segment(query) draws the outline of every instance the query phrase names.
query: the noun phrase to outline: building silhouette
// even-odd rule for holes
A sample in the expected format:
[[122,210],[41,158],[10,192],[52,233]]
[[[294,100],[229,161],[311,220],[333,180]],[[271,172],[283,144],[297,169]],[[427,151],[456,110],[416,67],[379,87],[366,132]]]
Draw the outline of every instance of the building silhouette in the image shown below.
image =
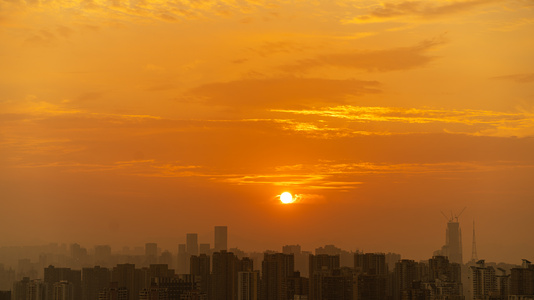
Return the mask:
[[227,240],[227,226],[215,226],[214,233],[214,251],[216,252],[225,251],[228,249]]
[[334,269],[340,269],[340,256],[338,255],[318,254],[320,255],[309,255],[309,289],[309,300],[318,300],[322,299],[322,283],[325,276],[331,276]]
[[294,257],[292,254],[274,253],[272,254],[264,253],[264,259],[262,265],[261,300],[287,300],[292,299],[289,297],[288,278],[294,276]]
[[354,268],[356,279],[356,299],[375,300],[383,300],[387,299],[389,291],[388,278],[388,269],[385,260],[385,253],[354,253]]
[[189,255],[197,255],[199,254],[198,235],[195,233],[190,233],[186,234],[186,250]]
[[157,243],[146,243],[145,246],[145,264],[143,265],[147,266],[151,264],[157,264],[158,262],[158,248]]
[[414,281],[420,281],[421,279],[420,273],[418,271],[418,263],[413,260],[404,259],[396,262],[393,273],[393,287],[392,294],[394,300],[401,300],[404,291],[411,290]]
[[129,300],[129,293],[126,287],[119,287],[119,286],[118,282],[111,282],[109,287],[106,288],[100,291],[99,295],[98,300]]
[[74,287],[72,283],[71,282],[62,280],[53,284],[53,300],[77,300],[77,298],[74,298]]
[[199,246],[199,254],[210,254],[210,249],[211,251],[210,244],[208,243],[200,243]]
[[238,282],[237,291],[237,300],[260,300],[260,271],[239,271],[238,274],[237,284]]
[[534,264],[533,266],[529,260],[523,259],[522,268],[514,268],[511,270],[510,283],[510,295],[514,300],[523,297],[525,298],[530,297],[532,300],[534,297]]
[[[95,265],[106,266],[104,267],[109,267],[112,265],[111,262],[111,246],[107,245],[96,245],[94,248],[94,257]],[[77,248],[76,246],[75,249]]]
[[237,262],[238,258],[231,252],[227,252],[224,250],[219,252],[215,252],[213,255],[213,262],[211,280],[211,292],[209,295],[209,299],[218,300],[233,300],[237,299]]
[[82,268],[82,300],[93,300],[98,298],[100,291],[108,287],[111,281],[111,272],[109,269],[96,266],[92,268]]
[[115,295],[122,297],[125,292],[129,300],[139,300],[139,293],[140,289],[144,283],[144,278],[142,278],[140,270],[136,270],[134,264],[118,264],[112,271],[112,283],[116,284],[110,284],[110,288],[109,293],[110,297],[115,297]]
[[354,271],[352,268],[344,267],[340,269],[324,270],[320,271],[321,275],[320,283],[317,283],[315,288],[317,297],[314,299],[329,300],[354,300]]
[[[460,226],[458,219],[465,209],[465,208],[457,215],[453,215],[452,212],[450,218],[443,214],[448,220],[447,224],[445,244],[441,249],[434,252],[434,256],[447,256],[450,262],[453,263],[463,264],[462,238],[462,234]],[[474,241],[473,243],[474,251],[472,255],[476,256],[476,245]],[[475,238],[473,231],[473,239]]]
[[180,244],[178,245],[177,264],[177,273],[180,274],[185,274],[188,272],[187,265],[187,260],[188,258],[186,250],[186,244]]
[[289,299],[308,299],[310,287],[310,281],[308,277],[302,277],[300,272],[295,271],[292,277],[287,278],[287,287],[288,291]]
[[44,269],[44,282],[47,286],[47,299],[54,299],[54,295],[55,291],[54,284],[60,282],[64,282],[72,285],[72,295],[74,299],[82,299],[81,282],[81,270],[72,270],[69,268],[55,268],[54,266],[50,266]]
[[210,256],[205,254],[201,254],[198,256],[191,256],[190,261],[190,275],[199,277],[200,284],[200,288],[201,292],[207,295],[209,291],[210,266]]
[[468,278],[469,286],[468,293],[470,299],[478,300],[479,299],[488,299],[497,292],[497,281],[495,269],[491,266],[487,266],[484,260],[477,261],[475,266],[470,266]]

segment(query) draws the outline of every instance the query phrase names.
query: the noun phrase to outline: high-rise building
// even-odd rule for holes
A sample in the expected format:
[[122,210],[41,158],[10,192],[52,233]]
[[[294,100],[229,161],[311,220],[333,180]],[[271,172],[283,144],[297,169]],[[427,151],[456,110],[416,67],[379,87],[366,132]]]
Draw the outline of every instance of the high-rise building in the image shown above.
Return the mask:
[[74,289],[73,284],[67,281],[60,281],[53,284],[53,300],[77,300],[74,296]]
[[188,254],[191,255],[199,255],[198,236],[196,233],[189,233],[187,234],[186,235],[186,249]]
[[109,287],[106,288],[100,291],[99,295],[98,300],[130,300],[129,296],[129,292],[127,288],[123,287],[119,287],[119,284],[116,282],[111,282],[109,286]]
[[359,273],[364,273],[368,275],[387,275],[388,268],[385,262],[385,253],[362,253],[358,252],[354,254],[354,269]]
[[107,245],[96,245],[94,248],[94,253],[95,265],[105,266],[106,267],[110,267],[112,264],[110,260],[111,260],[111,246]]
[[5,269],[3,264],[0,264],[0,290],[6,291],[9,290],[13,287],[13,284],[16,280],[16,275],[15,270],[10,267],[9,269]]
[[28,277],[23,277],[23,279],[19,281],[14,282],[12,292],[12,300],[25,300],[29,297],[27,295],[30,283],[30,278]]
[[81,282],[81,270],[72,270],[69,268],[55,268],[54,266],[50,266],[44,269],[44,281],[48,288],[47,295],[48,293],[48,299],[53,299],[54,288],[54,284],[62,281],[66,281],[72,285],[72,293],[74,299],[82,299]]
[[523,259],[522,268],[514,268],[511,270],[510,285],[510,295],[518,298],[521,296],[529,296],[534,299],[534,264],[533,266],[529,260]]
[[485,261],[483,260],[478,260],[475,266],[471,266],[469,270],[468,280],[470,287],[469,285],[468,293],[469,299],[477,300],[480,299],[489,299],[490,296],[495,294],[497,290],[497,283],[495,269],[491,266],[486,266]]
[[82,248],[79,244],[75,243],[70,245],[70,253],[73,265],[80,265],[84,263],[87,257],[87,250],[86,248]]
[[111,281],[111,272],[108,268],[103,268],[96,266],[92,268],[82,268],[82,300],[92,300],[97,299],[101,290],[108,287]]
[[231,252],[227,252],[223,250],[223,251],[213,253],[213,260],[211,282],[211,289],[209,298],[213,300],[233,300],[237,299],[237,263],[238,258]]
[[215,226],[214,243],[214,250],[215,252],[219,252],[223,250],[225,251],[228,249],[227,242],[227,226]]
[[48,286],[43,280],[37,279],[33,279],[30,283],[28,287],[28,298],[26,299],[35,300],[45,300],[47,295],[47,291],[53,287]]
[[309,275],[309,258],[310,252],[301,250],[301,246],[297,244],[298,245],[286,245],[282,247],[282,253],[287,254],[293,254],[294,258],[295,270],[299,271],[302,276],[308,277]]
[[146,243],[145,246],[145,266],[147,266],[151,264],[157,264],[158,262],[158,248],[157,243]]
[[294,275],[294,257],[292,254],[274,253],[272,254],[264,253],[264,259],[262,263],[262,271],[261,294],[262,300],[289,300],[288,286],[287,279]]
[[208,243],[200,243],[199,246],[199,254],[209,254],[210,252],[210,244]]
[[111,294],[115,295],[116,294],[120,296],[124,293],[124,289],[128,295],[129,300],[139,300],[139,292],[141,288],[143,288],[145,283],[143,278],[140,273],[141,270],[135,269],[135,264],[118,264],[113,268],[112,273],[112,284],[113,282],[117,283],[116,287],[110,285],[111,291],[110,289]]
[[317,284],[315,288],[316,292],[315,295],[315,299],[326,300],[354,300],[354,272],[352,268],[344,267],[340,269],[324,270],[315,273],[315,279],[319,273],[320,274],[321,280],[315,284]]
[[358,253],[360,252],[354,254],[354,269],[357,282],[356,295],[357,299],[384,300],[388,297],[388,268],[385,262],[385,253]]
[[242,271],[238,273],[238,277],[237,300],[260,300],[260,275],[259,271]]
[[169,266],[170,268],[174,268],[173,264],[173,260],[172,255],[169,251],[165,250],[166,251],[163,251],[159,257],[158,262],[160,264],[165,264]]
[[308,299],[309,289],[310,291],[309,284],[310,281],[308,277],[302,277],[299,271],[295,271],[292,276],[287,278],[287,287],[288,291],[289,299],[299,299],[303,298]]
[[187,234],[186,235],[186,270],[190,270],[190,257],[193,255],[198,255],[198,235],[195,233],[189,233]]
[[[450,262],[453,263],[463,264],[462,239],[462,234],[460,226],[458,219],[463,212],[463,210],[457,215],[453,215],[452,212],[450,217],[447,217],[444,213],[444,215],[448,220],[447,224],[446,233],[445,245],[443,245],[441,249],[434,252],[434,256],[447,256]],[[476,253],[476,245],[474,241],[473,244],[474,250]],[[474,231],[473,233],[473,240],[474,238]],[[473,255],[476,256],[476,254]]]
[[190,261],[190,274],[193,276],[198,276],[200,279],[200,289],[203,294],[208,294],[209,290],[209,286],[210,264],[210,256],[205,254],[201,254],[198,256],[191,256]]
[[320,254],[318,255],[309,255],[309,289],[309,300],[318,300],[322,299],[321,291],[323,278],[332,274],[330,271],[340,268],[340,255],[334,255]]
[[447,225],[446,238],[446,243],[447,255],[450,262],[454,263],[463,264],[462,247],[462,238],[461,229],[459,223],[456,218],[456,221],[450,220]]
[[186,250],[186,244],[179,244],[178,246],[177,265],[177,273],[180,274],[187,274],[189,270],[188,269],[187,267],[188,265],[187,261],[188,257]]
[[414,281],[421,280],[417,271],[417,263],[412,260],[403,259],[399,261],[395,264],[393,279],[393,300],[401,300],[403,291],[412,289],[412,284]]
[[[496,275],[496,293],[494,293],[494,298],[497,300],[507,300],[509,299],[510,291],[510,279],[511,275],[506,273],[506,270],[505,270],[501,268],[497,268],[498,271]],[[532,298],[534,298],[534,293],[530,294],[532,295],[528,295]]]

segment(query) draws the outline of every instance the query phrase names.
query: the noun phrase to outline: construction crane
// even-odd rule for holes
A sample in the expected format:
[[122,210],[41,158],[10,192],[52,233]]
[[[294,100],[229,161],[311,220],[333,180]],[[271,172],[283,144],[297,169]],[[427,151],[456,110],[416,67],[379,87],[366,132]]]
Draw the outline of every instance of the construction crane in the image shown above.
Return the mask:
[[461,216],[467,207],[464,207],[458,214],[454,215],[451,209],[451,214],[450,218],[442,211],[440,211],[445,218],[446,218],[448,222],[453,222],[455,220],[457,223],[460,216]]

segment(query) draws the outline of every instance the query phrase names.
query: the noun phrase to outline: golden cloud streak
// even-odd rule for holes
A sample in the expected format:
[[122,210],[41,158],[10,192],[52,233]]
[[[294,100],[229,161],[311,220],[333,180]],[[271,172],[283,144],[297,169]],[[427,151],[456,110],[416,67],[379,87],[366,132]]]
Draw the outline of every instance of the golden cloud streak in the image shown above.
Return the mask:
[[[460,110],[428,109],[384,107],[372,107],[352,106],[346,105],[344,106],[328,107],[319,109],[307,110],[294,110],[274,109],[270,111],[292,114],[323,117],[346,120],[353,122],[381,122],[396,123],[419,124],[459,124],[471,126],[476,125],[486,126],[481,130],[473,134],[477,135],[500,136],[529,136],[534,134],[534,113],[526,111],[512,113],[482,110],[474,110],[470,109]],[[302,130],[312,131],[321,129],[305,125],[295,125],[293,130],[297,131]]]

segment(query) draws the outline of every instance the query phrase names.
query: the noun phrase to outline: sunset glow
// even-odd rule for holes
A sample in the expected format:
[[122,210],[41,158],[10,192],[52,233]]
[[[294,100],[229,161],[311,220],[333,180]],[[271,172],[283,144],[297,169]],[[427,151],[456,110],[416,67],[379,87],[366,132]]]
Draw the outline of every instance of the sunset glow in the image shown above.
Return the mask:
[[467,208],[460,218],[464,232],[464,253],[470,253],[472,222],[476,219],[479,252],[489,260],[518,262],[534,253],[534,239],[525,238],[526,229],[534,227],[534,34],[534,2],[525,0],[342,1],[228,0],[132,1],[0,0],[0,209],[0,246],[45,244],[49,242],[107,244],[119,248],[153,239],[171,250],[177,247],[176,237],[194,231],[208,235],[215,225],[227,225],[235,236],[228,243],[249,250],[279,249],[282,245],[298,243],[308,250],[328,243],[348,249],[402,253],[411,259],[426,259],[443,244],[446,223],[440,212]]

